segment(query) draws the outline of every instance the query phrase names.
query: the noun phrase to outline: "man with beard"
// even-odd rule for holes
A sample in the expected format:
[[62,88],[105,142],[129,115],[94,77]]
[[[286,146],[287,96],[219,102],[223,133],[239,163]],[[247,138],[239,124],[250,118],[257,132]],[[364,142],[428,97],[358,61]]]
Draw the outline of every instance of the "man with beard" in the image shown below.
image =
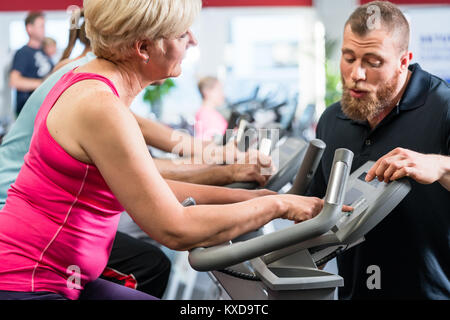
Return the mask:
[[[405,199],[376,227],[368,233],[364,242],[350,249],[338,257],[339,272],[345,280],[345,286],[339,289],[339,299],[450,299],[450,262],[449,258],[450,200],[450,88],[447,83],[421,69],[418,64],[409,65],[413,54],[408,50],[409,40],[409,25],[401,11],[394,5],[388,2],[375,1],[356,9],[345,24],[340,67],[344,92],[342,100],[328,107],[321,117],[317,129],[317,137],[326,143],[327,147],[308,193],[317,196],[324,196],[334,153],[337,148],[348,148],[354,152],[352,172],[369,160],[377,161],[367,174],[366,180],[392,181],[406,176],[413,188]],[[368,285],[374,269],[379,270],[379,285],[375,287]]]

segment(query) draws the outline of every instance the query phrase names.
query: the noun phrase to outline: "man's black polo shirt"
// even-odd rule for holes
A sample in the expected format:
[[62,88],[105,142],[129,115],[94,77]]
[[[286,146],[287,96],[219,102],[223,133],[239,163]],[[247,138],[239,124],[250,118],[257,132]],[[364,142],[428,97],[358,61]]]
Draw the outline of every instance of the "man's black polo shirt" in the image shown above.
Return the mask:
[[[366,241],[342,254],[338,259],[339,272],[344,278],[345,286],[339,290],[339,298],[344,299],[374,298],[399,299],[417,298],[422,299],[450,299],[450,193],[437,182],[430,185],[422,185],[410,179],[412,189],[405,199],[376,227],[366,235]],[[372,131],[368,123],[358,123],[347,118],[341,110],[340,102],[331,105],[322,115],[317,128],[317,138],[322,139],[327,145],[321,162],[308,193],[320,197],[324,197],[335,149],[340,148],[348,148],[355,153],[352,168],[352,172],[369,160],[375,161],[398,146],[426,154],[450,155],[450,87],[446,82],[422,70],[417,63],[409,67],[413,74],[399,105]],[[373,264],[380,268],[381,289],[369,290],[366,283],[372,272],[368,273],[367,268]]]

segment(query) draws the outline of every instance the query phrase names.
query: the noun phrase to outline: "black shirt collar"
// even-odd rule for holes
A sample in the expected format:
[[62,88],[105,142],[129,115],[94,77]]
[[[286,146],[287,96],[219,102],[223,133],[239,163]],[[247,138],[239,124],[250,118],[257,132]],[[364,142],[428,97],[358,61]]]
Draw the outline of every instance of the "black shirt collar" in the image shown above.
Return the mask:
[[[412,73],[406,89],[397,107],[397,112],[407,110],[411,110],[422,106],[425,104],[431,80],[431,75],[423,70],[416,62],[415,64],[410,64],[409,69]],[[338,118],[350,120],[342,111],[341,108],[337,114]]]

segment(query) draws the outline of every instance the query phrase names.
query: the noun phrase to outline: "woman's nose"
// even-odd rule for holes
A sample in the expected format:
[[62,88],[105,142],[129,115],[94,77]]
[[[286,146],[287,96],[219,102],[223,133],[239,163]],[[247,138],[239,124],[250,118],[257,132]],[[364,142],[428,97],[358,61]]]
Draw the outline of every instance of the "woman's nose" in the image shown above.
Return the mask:
[[197,46],[198,44],[198,42],[196,38],[192,32],[192,31],[189,30],[189,46]]

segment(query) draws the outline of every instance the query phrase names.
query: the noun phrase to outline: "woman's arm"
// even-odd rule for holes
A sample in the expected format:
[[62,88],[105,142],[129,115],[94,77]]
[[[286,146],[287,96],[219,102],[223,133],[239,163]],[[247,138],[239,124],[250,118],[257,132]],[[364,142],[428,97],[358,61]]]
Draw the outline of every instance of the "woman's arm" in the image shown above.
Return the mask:
[[206,141],[193,137],[188,133],[181,130],[175,130],[167,126],[152,120],[133,114],[140,128],[145,141],[149,145],[164,151],[176,154],[181,156],[194,158],[193,162],[197,164],[207,163],[212,164],[235,163],[236,159],[243,158],[247,155],[238,150],[234,143],[230,143],[225,146],[219,146],[210,141]]
[[259,197],[269,195],[275,195],[276,192],[264,189],[251,190],[241,189],[236,189],[187,183],[165,179],[169,186],[176,196],[179,202],[180,202],[189,197],[194,198],[197,204],[227,204],[245,201]]
[[[187,196],[198,197],[200,190],[202,201],[208,202],[208,192],[194,188],[194,185],[166,182],[159,173],[150,155],[139,127],[131,112],[112,93],[96,92],[77,103],[77,112],[71,119],[73,126],[78,128],[76,139],[89,158],[98,168],[109,187],[126,210],[139,226],[155,240],[173,249],[183,250],[198,246],[218,244],[231,239],[239,235],[256,229],[273,219],[282,217],[298,221],[310,218],[320,212],[322,203],[321,199],[292,196],[277,196],[271,195],[228,205],[200,205],[186,208],[180,205],[180,200]],[[234,190],[222,189],[219,196],[209,192],[209,197],[233,198]]]
[[[189,134],[180,130],[175,130],[165,125],[149,119],[133,114],[140,128],[146,144],[157,148],[166,152],[175,153],[181,156],[187,156],[194,155],[196,151],[199,152],[210,143],[208,142],[204,142],[198,139],[196,139]],[[196,145],[198,150],[194,150]]]

